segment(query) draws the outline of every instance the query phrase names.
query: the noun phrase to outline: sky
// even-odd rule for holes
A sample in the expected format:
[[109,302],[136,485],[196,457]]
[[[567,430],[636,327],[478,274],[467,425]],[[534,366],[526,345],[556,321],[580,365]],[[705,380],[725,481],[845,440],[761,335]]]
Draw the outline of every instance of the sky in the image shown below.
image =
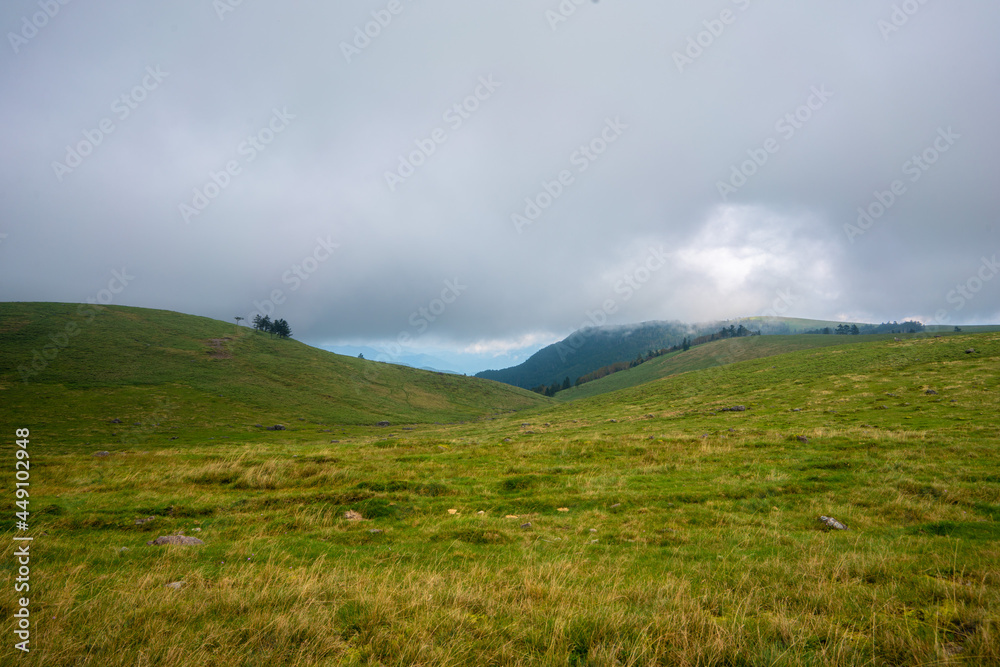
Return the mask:
[[333,350],[375,349],[389,362],[424,353],[461,372],[506,367],[583,326],[661,320],[700,322],[762,314],[865,322],[917,319],[929,324],[1000,323],[1000,187],[1000,39],[1000,4],[992,0],[707,1],[591,0],[272,2],[261,0],[188,0],[166,3],[5,0],[0,12],[0,300],[110,303],[172,310],[226,320],[263,314],[288,320],[296,339]]

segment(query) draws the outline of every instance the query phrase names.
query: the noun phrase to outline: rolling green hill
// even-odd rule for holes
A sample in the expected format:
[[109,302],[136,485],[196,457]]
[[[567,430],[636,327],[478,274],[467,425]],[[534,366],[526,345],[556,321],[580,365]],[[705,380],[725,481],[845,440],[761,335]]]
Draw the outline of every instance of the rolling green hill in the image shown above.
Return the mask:
[[893,340],[894,336],[890,335],[845,336],[841,335],[801,334],[785,335],[757,336],[718,340],[650,360],[638,366],[557,393],[556,398],[560,400],[575,400],[635,386],[671,375],[723,365],[746,360],[772,356],[800,350],[841,345],[878,340]]
[[[536,394],[492,381],[430,372],[337,355],[288,339],[279,339],[225,322],[166,311],[126,307],[106,307],[99,313],[89,306],[43,303],[4,303],[0,305],[0,393],[5,419],[38,425],[60,426],[59,433],[95,439],[114,431],[120,439],[164,439],[183,429],[198,429],[213,436],[242,434],[256,425],[349,424],[452,422],[547,403]],[[124,422],[120,427],[107,427],[113,418]]]
[[680,345],[684,338],[693,339],[719,332],[720,328],[737,328],[741,326],[765,336],[777,335],[785,336],[855,324],[868,333],[900,333],[908,329],[907,323],[884,323],[879,325],[784,317],[756,316],[722,321],[692,324],[670,321],[653,321],[627,325],[609,325],[578,330],[565,339],[541,349],[519,365],[503,369],[482,371],[477,376],[531,389],[543,385],[558,385],[568,377],[572,385],[580,377],[606,366],[619,362],[629,363],[639,357],[646,357],[648,352]]

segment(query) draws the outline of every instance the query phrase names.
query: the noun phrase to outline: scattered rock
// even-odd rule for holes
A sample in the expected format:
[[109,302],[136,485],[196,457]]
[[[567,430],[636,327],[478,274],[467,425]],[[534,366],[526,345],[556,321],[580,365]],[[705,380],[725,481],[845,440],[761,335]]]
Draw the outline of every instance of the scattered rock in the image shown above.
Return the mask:
[[135,525],[141,525],[152,521],[157,517],[153,516],[150,516],[144,519],[140,518],[135,520]]
[[372,534],[379,534],[383,532],[383,530],[381,529],[373,529],[375,528],[371,529],[368,532]]
[[118,553],[120,554],[124,554],[125,552],[129,550],[128,547],[122,547],[118,549]]
[[610,419],[609,422],[612,423],[616,423],[619,421],[616,419]]
[[655,418],[655,415],[651,413],[650,413],[646,415],[646,418],[652,419]]
[[731,407],[723,408],[719,411],[724,412],[741,412],[746,411],[746,407],[742,405],[733,406]]
[[899,342],[901,339],[898,337],[894,337],[894,340],[895,342]]
[[173,589],[178,590],[182,588],[188,584],[184,581],[175,581],[177,582],[172,582],[165,585],[165,587]]
[[481,510],[477,512],[477,515],[485,515],[485,511]]
[[94,453],[93,456],[100,457],[106,457],[110,455],[110,451],[102,450],[104,451],[99,451]]
[[123,423],[120,419],[116,418],[112,420],[111,419],[110,423],[115,424],[119,424]]
[[338,440],[331,440],[330,443],[333,444],[341,442]]
[[277,424],[272,426],[266,427],[266,430],[273,431],[282,431],[286,430],[286,426],[279,424]]
[[147,545],[181,545],[185,546],[196,545],[204,545],[203,541],[197,538],[181,535],[169,535],[165,536],[161,536],[153,540],[146,542]]
[[386,427],[390,426],[390,422],[388,421],[379,421],[376,425],[380,427]]
[[796,436],[798,441],[803,443],[807,443],[808,442],[808,438],[804,436],[800,435],[799,435],[797,436]]
[[590,531],[588,532],[595,533],[597,532],[597,529],[595,529],[592,528],[588,530]]
[[174,436],[169,439],[171,440],[175,440],[179,438],[176,436]]
[[616,504],[611,505],[612,510],[613,509],[619,507],[620,507],[620,503],[616,503]]
[[520,525],[520,528],[526,530],[530,529],[532,526],[531,522],[527,522]]
[[939,393],[932,389],[929,389],[925,391],[926,396],[927,395],[936,395]]
[[458,510],[456,509],[448,509],[448,514],[453,515],[458,514]]
[[344,513],[343,517],[349,521],[365,521],[364,517],[359,513],[353,510],[349,510]]
[[531,426],[531,424],[529,423],[523,423],[522,422],[521,427],[524,428]]
[[551,423],[544,423],[543,426],[548,427],[552,426],[549,424]]
[[504,437],[503,442],[507,442],[507,443],[511,442],[511,439],[509,438],[505,438]]
[[847,526],[843,524],[836,519],[832,517],[820,516],[818,520],[822,522],[831,529],[840,530],[848,530]]
[[505,518],[510,519],[517,519],[520,518],[516,515],[506,515]]
[[196,527],[192,530],[195,532],[200,532],[202,529],[200,527]]
[[561,507],[556,509],[559,512],[569,512],[569,508],[563,507]]
[[801,409],[799,408],[794,408],[790,410],[794,412],[801,412]]
[[967,354],[971,354],[976,352],[974,348],[969,348],[965,350],[966,355]]

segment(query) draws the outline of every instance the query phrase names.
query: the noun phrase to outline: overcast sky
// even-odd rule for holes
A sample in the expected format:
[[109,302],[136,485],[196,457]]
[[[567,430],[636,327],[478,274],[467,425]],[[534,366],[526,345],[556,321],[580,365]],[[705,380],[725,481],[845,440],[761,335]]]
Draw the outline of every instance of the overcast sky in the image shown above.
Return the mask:
[[297,339],[314,344],[382,344],[403,340],[403,350],[451,349],[506,363],[589,322],[701,321],[766,313],[826,319],[975,323],[1000,321],[998,206],[1000,202],[1000,5],[994,0],[898,0],[661,2],[652,0],[352,1],[187,0],[165,3],[4,0],[0,13],[5,38],[0,53],[0,300],[82,302],[88,298],[229,319],[263,310],[289,321]]

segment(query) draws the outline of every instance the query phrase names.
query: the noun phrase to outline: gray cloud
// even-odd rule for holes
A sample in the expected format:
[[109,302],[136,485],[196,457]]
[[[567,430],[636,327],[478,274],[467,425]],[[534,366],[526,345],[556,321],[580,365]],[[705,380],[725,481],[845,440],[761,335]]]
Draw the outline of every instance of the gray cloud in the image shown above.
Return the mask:
[[[226,318],[250,314],[280,289],[276,313],[291,322],[298,338],[314,342],[398,340],[490,353],[565,336],[611,299],[610,322],[674,319],[694,321],[760,313],[790,288],[795,297],[787,315],[877,320],[948,315],[949,321],[980,322],[1000,319],[1000,280],[986,280],[959,305],[952,290],[967,283],[1000,248],[996,222],[1000,48],[994,38],[1000,10],[993,2],[717,2],[680,7],[650,1],[583,3],[557,23],[558,3],[379,2],[280,5],[246,0],[220,17],[213,2],[140,5],[122,2],[52,4],[16,0],[0,8],[0,23],[7,36],[0,75],[3,161],[0,165],[0,299],[80,301],[98,292],[123,267],[136,277],[115,301]],[[906,188],[868,228],[850,228],[896,181]],[[440,297],[447,279],[467,287],[431,321],[420,313]],[[639,279],[652,247],[669,258],[626,296],[622,281]],[[912,166],[948,130],[958,137],[925,168]],[[528,200],[547,205],[520,233],[511,216],[531,210]],[[390,190],[385,173],[399,171],[400,157],[419,164]],[[95,145],[68,174],[52,165]],[[601,132],[615,119],[625,129],[605,143]],[[339,246],[318,260],[319,238]],[[195,216],[180,208],[207,203]]]

